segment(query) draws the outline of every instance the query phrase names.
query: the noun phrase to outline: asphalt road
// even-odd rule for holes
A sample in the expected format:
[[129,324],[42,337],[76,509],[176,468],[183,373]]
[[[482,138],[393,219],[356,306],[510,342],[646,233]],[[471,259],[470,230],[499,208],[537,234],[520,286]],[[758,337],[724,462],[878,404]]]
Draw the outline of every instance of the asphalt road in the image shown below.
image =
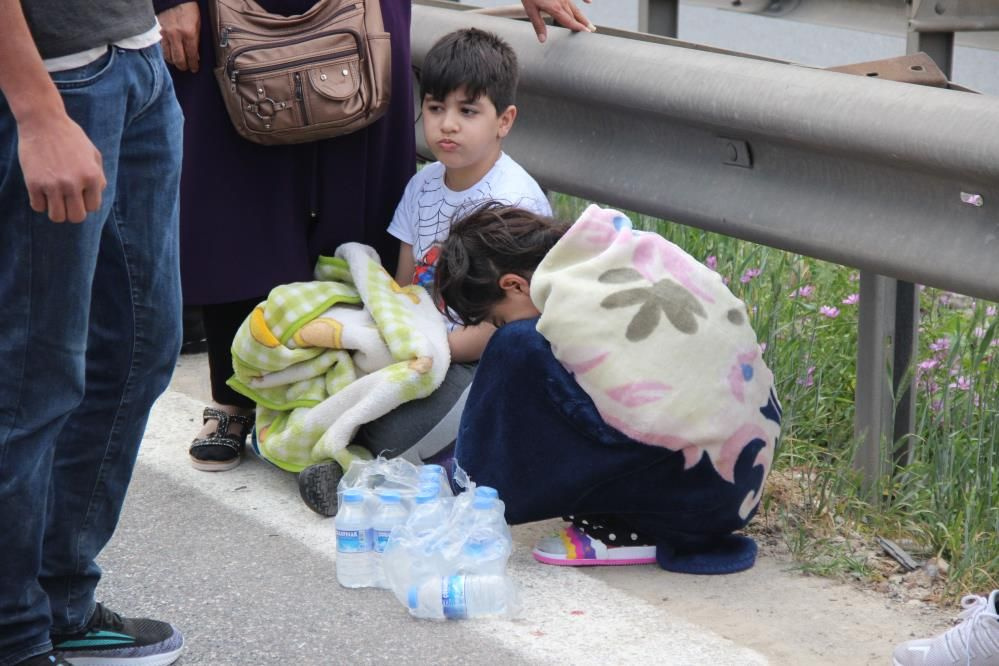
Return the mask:
[[98,591],[101,600],[123,613],[169,619],[184,631],[188,644],[180,665],[459,664],[715,664],[883,664],[895,643],[913,636],[937,632],[950,612],[931,612],[826,580],[802,577],[785,561],[762,556],[752,570],[731,576],[692,576],[667,573],[654,566],[573,569],[541,565],[529,557],[532,544],[559,523],[554,521],[514,527],[515,550],[508,570],[522,592],[524,611],[519,619],[438,622],[413,619],[387,590],[345,590],[336,583],[333,521],[313,514],[300,502],[294,477],[250,456],[236,469],[221,473],[200,472],[189,466],[186,453],[208,393],[206,356],[183,356],[170,389],[154,407],[117,534],[99,559],[106,574]]

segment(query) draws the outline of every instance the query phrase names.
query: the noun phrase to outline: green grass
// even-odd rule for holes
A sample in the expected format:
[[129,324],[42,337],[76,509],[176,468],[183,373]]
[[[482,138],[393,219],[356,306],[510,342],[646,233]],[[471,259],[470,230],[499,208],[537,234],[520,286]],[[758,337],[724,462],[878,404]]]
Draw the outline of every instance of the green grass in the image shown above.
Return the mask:
[[[863,489],[852,463],[857,444],[853,426],[859,283],[856,270],[631,213],[635,227],[658,232],[727,277],[730,289],[747,303],[759,341],[765,344],[764,358],[773,371],[784,410],[781,443],[773,472],[795,480],[795,493],[783,493],[780,508],[765,500],[761,514],[779,530],[804,570],[830,575],[869,574],[866,564],[826,546],[837,529],[918,544],[924,553],[944,559],[949,565],[945,594],[984,593],[999,587],[999,391],[999,317],[996,304],[928,288],[920,290],[919,345],[915,368],[910,369],[916,381],[916,429],[910,465],[893,466],[894,442],[883,443],[884,476],[875,488],[874,501]],[[573,221],[589,202],[555,193],[552,198],[556,217]]]

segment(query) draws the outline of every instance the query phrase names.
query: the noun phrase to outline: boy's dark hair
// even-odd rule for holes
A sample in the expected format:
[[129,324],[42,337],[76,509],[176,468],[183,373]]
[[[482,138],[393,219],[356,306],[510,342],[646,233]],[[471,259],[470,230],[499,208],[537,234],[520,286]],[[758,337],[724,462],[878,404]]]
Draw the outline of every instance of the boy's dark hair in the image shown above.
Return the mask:
[[436,42],[424,58],[420,79],[420,100],[425,99],[427,95],[437,101],[443,101],[448,94],[464,86],[471,99],[477,99],[482,95],[488,96],[499,114],[515,103],[515,95],[518,78],[518,65],[515,53],[507,43],[495,34],[472,28],[466,28],[449,33]]
[[494,305],[503,300],[505,294],[498,284],[501,276],[512,272],[529,281],[543,258],[570,226],[524,209],[491,201],[475,209],[453,225],[447,238],[442,244],[435,270],[434,289],[436,297],[446,305],[448,318],[456,323],[469,326],[485,321]]

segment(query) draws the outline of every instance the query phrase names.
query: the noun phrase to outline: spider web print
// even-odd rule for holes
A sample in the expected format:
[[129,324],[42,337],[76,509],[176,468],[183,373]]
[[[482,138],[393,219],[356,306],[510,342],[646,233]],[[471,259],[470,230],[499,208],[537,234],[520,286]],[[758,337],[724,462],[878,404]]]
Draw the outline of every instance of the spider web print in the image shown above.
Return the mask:
[[414,246],[416,250],[416,258],[418,265],[427,265],[425,258],[436,243],[444,240],[448,234],[452,223],[462,211],[471,210],[478,203],[491,199],[492,189],[488,180],[480,181],[473,190],[467,190],[458,195],[451,193],[445,188],[442,175],[433,178],[424,183],[417,197],[417,237]]

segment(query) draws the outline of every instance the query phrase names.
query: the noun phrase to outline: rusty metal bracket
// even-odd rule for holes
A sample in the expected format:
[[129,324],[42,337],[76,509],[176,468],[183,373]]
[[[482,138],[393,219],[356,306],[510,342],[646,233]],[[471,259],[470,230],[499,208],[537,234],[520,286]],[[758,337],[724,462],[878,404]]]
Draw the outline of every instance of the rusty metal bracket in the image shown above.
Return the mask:
[[944,73],[929,56],[923,53],[909,55],[874,61],[839,66],[826,68],[830,71],[928,86],[943,88],[950,87],[948,79]]

